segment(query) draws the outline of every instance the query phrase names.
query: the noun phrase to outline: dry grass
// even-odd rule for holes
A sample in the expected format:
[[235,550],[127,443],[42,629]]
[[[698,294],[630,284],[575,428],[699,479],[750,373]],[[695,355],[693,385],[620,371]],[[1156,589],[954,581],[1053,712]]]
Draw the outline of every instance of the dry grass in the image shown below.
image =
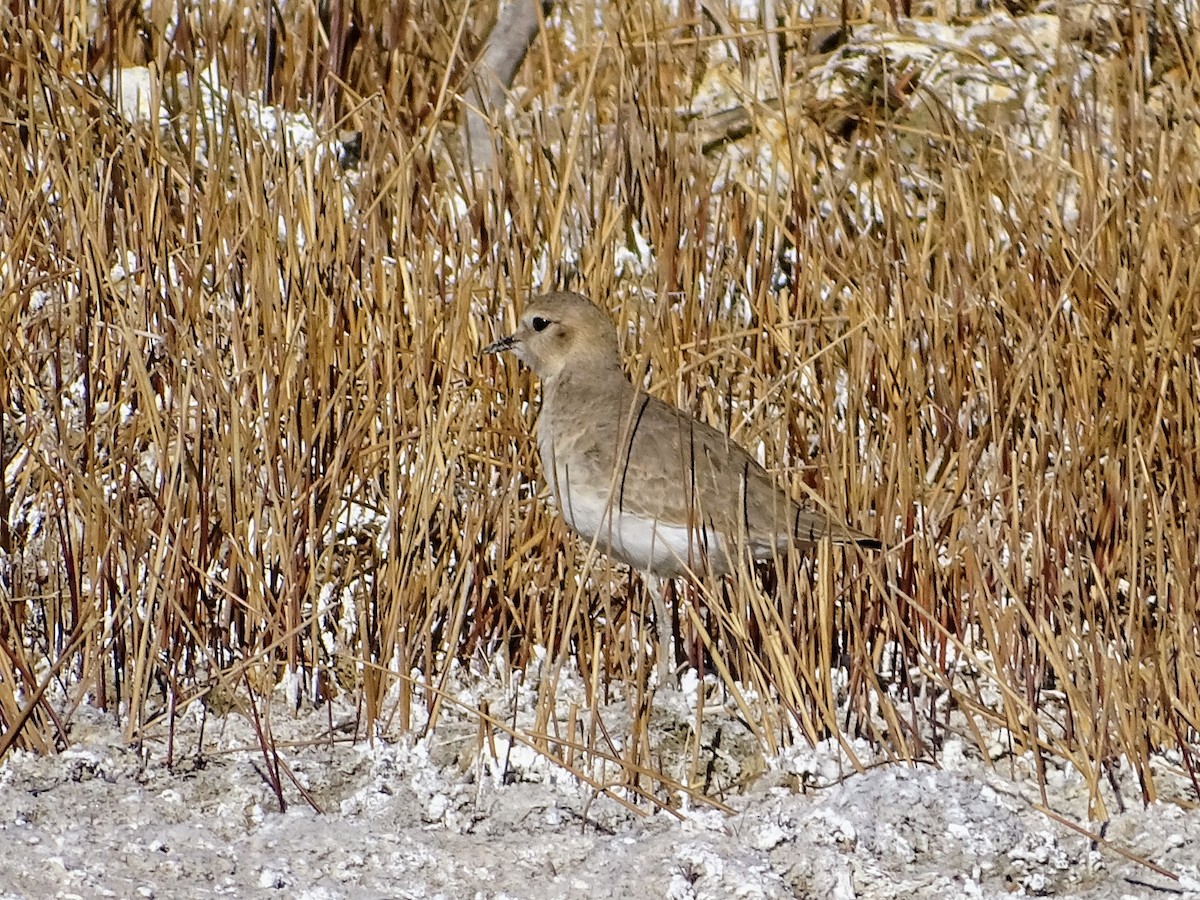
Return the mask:
[[[0,452],[0,751],[64,747],[74,703],[118,710],[132,739],[190,702],[240,703],[289,679],[294,703],[349,691],[361,702],[363,731],[435,720],[451,686],[452,660],[522,669],[545,647],[539,724],[524,739],[580,772],[609,757],[647,799],[672,791],[648,742],[651,607],[640,581],[587,556],[536,494],[535,389],[527,372],[477,355],[534,285],[576,287],[604,300],[620,323],[633,373],[648,372],[650,388],[767,451],[781,479],[880,533],[891,549],[877,560],[840,552],[688,593],[679,604],[681,637],[699,665],[719,673],[764,745],[857,732],[900,756],[934,756],[945,730],[965,721],[986,752],[1065,757],[1096,786],[1123,756],[1153,800],[1152,754],[1165,749],[1191,774],[1200,737],[1200,458],[1200,157],[1195,126],[1146,109],[1145,54],[1173,46],[1178,96],[1200,96],[1195,36],[1149,38],[1155,19],[1140,13],[1127,21],[1129,47],[1096,81],[1096,108],[1113,108],[1112,149],[1095,112],[1062,95],[1053,147],[1031,160],[1000,138],[947,127],[916,136],[870,105],[849,130],[813,127],[818,112],[791,109],[783,137],[791,186],[733,183],[678,109],[703,74],[713,25],[636,2],[603,7],[604,33],[587,10],[557,18],[527,59],[498,192],[477,189],[443,150],[457,113],[453,97],[486,24],[457,5],[413,4],[394,14],[360,3],[357,32],[290,5],[269,84],[265,5],[195,15],[178,31],[125,7],[83,35],[84,6],[68,3],[6,24],[0,62]],[[214,57],[234,98],[217,128],[198,91],[163,80],[171,127],[128,126],[88,78],[146,60],[191,85]],[[348,172],[333,157],[262,139],[245,99],[266,95],[289,110],[316,110],[325,137],[360,129],[363,160]],[[613,754],[593,710],[564,723],[553,714],[559,665],[582,672],[594,701],[627,683],[635,738]],[[878,214],[864,226],[857,199],[816,192],[825,160],[850,149],[847,184],[869,182]],[[919,211],[903,181],[913,165],[938,175]],[[767,53],[765,36],[751,27],[735,43],[748,62]],[[653,248],[645,267],[617,265],[639,239]],[[1064,219],[1062,197],[1078,189],[1078,218]],[[479,739],[507,725],[484,715]]]

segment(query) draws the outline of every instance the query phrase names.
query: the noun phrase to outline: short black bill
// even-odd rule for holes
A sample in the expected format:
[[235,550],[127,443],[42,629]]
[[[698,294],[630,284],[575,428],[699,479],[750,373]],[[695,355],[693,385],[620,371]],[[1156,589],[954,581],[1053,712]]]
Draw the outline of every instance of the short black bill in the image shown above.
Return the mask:
[[484,355],[500,353],[511,349],[515,346],[516,340],[515,335],[511,335],[494,342],[482,349],[482,354]]

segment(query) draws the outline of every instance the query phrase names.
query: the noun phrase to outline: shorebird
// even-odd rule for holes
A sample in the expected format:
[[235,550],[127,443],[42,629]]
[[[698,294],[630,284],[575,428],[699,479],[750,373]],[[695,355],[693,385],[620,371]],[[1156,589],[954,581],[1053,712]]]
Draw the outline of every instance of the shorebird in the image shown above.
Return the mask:
[[542,384],[542,405],[536,428],[542,471],[564,519],[578,535],[615,559],[663,580],[707,571],[718,577],[734,572],[739,552],[760,560],[777,559],[794,547],[810,548],[823,539],[870,549],[881,548],[880,540],[802,506],[778,486],[762,466],[728,436],[686,412],[636,389],[624,372],[615,328],[609,316],[586,298],[576,293],[554,292],[534,298],[522,314],[516,332],[483,348],[485,355],[510,351],[532,368]]

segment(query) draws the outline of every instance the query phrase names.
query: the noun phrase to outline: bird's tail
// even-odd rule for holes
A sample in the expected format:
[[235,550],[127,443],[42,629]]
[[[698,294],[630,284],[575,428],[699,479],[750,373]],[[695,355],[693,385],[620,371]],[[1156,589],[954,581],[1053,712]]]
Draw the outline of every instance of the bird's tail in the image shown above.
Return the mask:
[[884,547],[880,540],[866,533],[830,519],[826,514],[797,507],[792,532],[795,540],[801,544],[814,545],[824,538],[829,538],[833,543],[841,545],[851,545],[870,550],[879,550]]

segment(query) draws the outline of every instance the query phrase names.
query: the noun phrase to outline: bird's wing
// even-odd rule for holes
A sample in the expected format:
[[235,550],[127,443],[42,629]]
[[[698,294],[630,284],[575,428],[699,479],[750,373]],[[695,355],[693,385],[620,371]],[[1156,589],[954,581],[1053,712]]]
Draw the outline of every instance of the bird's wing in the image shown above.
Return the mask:
[[[726,434],[657,399],[641,394],[627,419],[627,451],[621,455],[621,471],[616,473],[614,499],[622,511],[676,525],[704,526],[738,540],[746,540],[756,555],[762,556],[793,543],[810,546],[825,536],[838,543],[877,544],[867,535],[832,519],[825,513],[801,508],[743,448]],[[641,490],[631,490],[629,484],[641,485]]]

